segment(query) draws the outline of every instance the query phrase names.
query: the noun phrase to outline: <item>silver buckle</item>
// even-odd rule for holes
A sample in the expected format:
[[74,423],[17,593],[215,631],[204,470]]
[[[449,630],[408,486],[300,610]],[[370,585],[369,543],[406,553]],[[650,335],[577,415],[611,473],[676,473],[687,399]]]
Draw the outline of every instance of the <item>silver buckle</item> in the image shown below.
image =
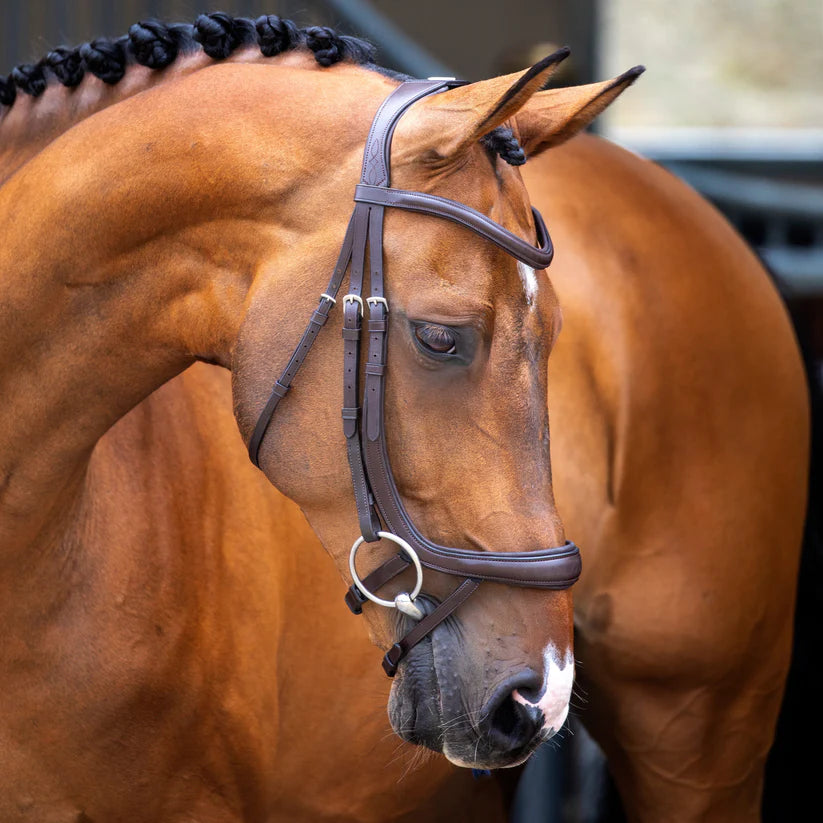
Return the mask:
[[389,308],[387,300],[383,297],[376,296],[368,297],[366,301],[369,306],[370,310],[379,303],[383,304],[387,313],[389,312]]
[[363,300],[361,296],[356,294],[348,293],[343,298],[343,304],[356,302],[359,303],[359,310],[361,315],[365,314],[365,309]]

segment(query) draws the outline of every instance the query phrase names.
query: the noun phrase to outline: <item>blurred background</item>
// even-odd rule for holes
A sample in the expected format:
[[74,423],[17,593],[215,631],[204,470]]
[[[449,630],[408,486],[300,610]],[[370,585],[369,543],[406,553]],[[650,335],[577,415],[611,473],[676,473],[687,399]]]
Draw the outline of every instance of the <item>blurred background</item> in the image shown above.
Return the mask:
[[[193,21],[198,13],[218,10],[249,18],[273,12],[303,25],[325,25],[369,39],[379,47],[379,63],[415,76],[448,75],[474,80],[525,68],[561,45],[571,45],[573,55],[553,82],[559,86],[605,79],[639,63],[649,69],[640,82],[593,126],[599,133],[670,168],[715,203],[758,253],[778,283],[806,345],[813,390],[819,394],[823,346],[823,0],[681,0],[677,4],[658,0],[413,0],[216,0],[73,0],[0,0],[0,75],[22,62],[34,62],[56,45],[76,45],[98,36],[120,36],[136,21],[153,16],[171,22]],[[599,751],[574,717],[562,743],[544,747],[530,763],[520,783],[513,820],[517,823],[610,823],[623,819]],[[816,788],[797,753],[801,726],[813,741],[822,730],[819,707],[820,678],[816,638],[821,616],[821,557],[806,556],[801,576],[796,654],[778,740],[771,758],[764,808],[765,821],[787,820],[787,801]],[[811,499],[812,528],[817,528],[819,500]]]

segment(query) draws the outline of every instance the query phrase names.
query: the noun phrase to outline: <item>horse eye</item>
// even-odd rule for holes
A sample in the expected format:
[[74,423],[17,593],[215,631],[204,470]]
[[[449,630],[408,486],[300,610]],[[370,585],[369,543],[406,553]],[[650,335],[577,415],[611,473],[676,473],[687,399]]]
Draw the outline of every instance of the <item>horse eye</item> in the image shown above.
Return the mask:
[[417,340],[423,349],[440,355],[447,354],[452,354],[456,352],[456,336],[454,332],[448,328],[443,326],[430,324],[422,324],[415,327],[414,333]]

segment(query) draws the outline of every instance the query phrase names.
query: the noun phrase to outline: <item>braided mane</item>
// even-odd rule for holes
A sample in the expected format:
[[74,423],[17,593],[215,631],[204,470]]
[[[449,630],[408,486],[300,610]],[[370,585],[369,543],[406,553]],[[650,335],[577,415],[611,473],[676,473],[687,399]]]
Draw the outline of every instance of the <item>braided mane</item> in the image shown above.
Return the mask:
[[[125,75],[129,65],[136,63],[159,71],[172,64],[180,54],[189,54],[201,49],[213,60],[225,59],[241,46],[257,46],[264,57],[271,57],[297,49],[311,51],[319,65],[326,67],[342,61],[350,61],[398,80],[412,79],[377,65],[375,46],[361,39],[340,34],[325,26],[298,27],[294,22],[272,15],[264,15],[255,20],[217,12],[199,15],[193,24],[166,24],[153,18],[131,25],[127,35],[115,39],[99,38],[73,48],[60,45],[35,63],[17,65],[7,76],[0,75],[0,106],[12,107],[19,91],[33,97],[42,95],[50,83],[57,82],[70,89],[78,86],[88,72],[110,85],[118,83]],[[488,150],[512,165],[522,165],[527,158],[510,129],[500,126],[481,140]]]

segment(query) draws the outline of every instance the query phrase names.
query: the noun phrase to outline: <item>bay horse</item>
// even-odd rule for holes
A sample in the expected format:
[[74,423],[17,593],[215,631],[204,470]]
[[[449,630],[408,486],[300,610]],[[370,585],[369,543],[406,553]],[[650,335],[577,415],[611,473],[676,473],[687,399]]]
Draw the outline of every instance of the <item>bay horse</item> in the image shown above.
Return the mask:
[[[312,527],[247,461],[236,427],[247,437],[275,374],[334,261],[370,117],[397,81],[364,65],[362,46],[324,31],[308,33],[267,17],[254,43],[244,22],[213,15],[195,26],[206,52],[194,51],[186,28],[143,25],[127,45],[96,42],[40,63],[42,93],[14,100],[1,121],[4,394],[0,539],[3,545],[2,758],[4,820],[119,820],[420,819],[502,819],[496,788],[436,759],[395,783],[405,764],[391,764],[382,711],[388,690],[360,627],[344,618],[339,581],[311,535],[316,532],[348,582],[342,549],[356,536],[342,444],[335,437],[335,344],[321,338],[279,420],[262,461],[268,476],[301,507]],[[566,327],[549,367],[555,482],[548,475],[546,358],[560,328],[552,283],[438,221],[398,213],[386,217],[390,298],[402,311],[429,299],[423,343],[442,345],[457,302],[480,298],[486,313],[484,380],[426,369],[408,327],[392,326],[391,363],[389,447],[406,504],[428,534],[473,549],[564,539],[552,498],[588,542],[575,622],[593,729],[612,760],[632,820],[752,819],[787,662],[793,579],[802,520],[806,423],[802,371],[785,316],[753,260],[712,211],[665,174],[598,142],[579,137],[538,159],[539,152],[568,140],[635,77],[587,88],[526,94],[508,132],[479,145],[478,124],[517,83],[509,77],[443,93],[444,106],[420,101],[398,128],[392,161],[401,184],[475,204],[528,237],[527,200],[510,161],[520,147],[535,158],[525,181],[563,249],[555,263]],[[464,644],[444,649],[478,664],[464,699],[467,717],[442,718],[425,654],[402,663],[397,683],[416,680],[446,734],[477,724],[491,687],[518,668],[571,672],[571,595],[487,584],[457,615]],[[396,624],[366,605],[370,634],[384,648],[394,641]],[[695,238],[701,242],[705,278],[690,292]],[[16,87],[37,93],[37,66],[18,70]],[[660,344],[651,348],[634,321],[641,316]],[[664,402],[673,378],[686,408]],[[232,368],[234,410],[225,373],[194,360]],[[665,495],[668,468],[682,494]],[[729,389],[714,384],[734,361]],[[508,727],[519,703],[506,695]],[[552,698],[569,703],[566,679]],[[685,454],[670,451],[673,428]],[[658,467],[660,443],[672,463]]]

